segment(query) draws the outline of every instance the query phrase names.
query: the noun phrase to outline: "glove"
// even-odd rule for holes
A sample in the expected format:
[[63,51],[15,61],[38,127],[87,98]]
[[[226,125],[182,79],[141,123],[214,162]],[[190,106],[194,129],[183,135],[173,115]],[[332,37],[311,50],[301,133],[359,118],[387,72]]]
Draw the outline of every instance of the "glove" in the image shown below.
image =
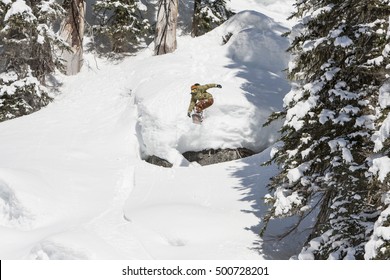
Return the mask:
[[189,117],[191,117],[191,113],[189,111],[187,115]]
[[218,83],[216,87],[218,88],[222,88],[223,87],[219,84]]

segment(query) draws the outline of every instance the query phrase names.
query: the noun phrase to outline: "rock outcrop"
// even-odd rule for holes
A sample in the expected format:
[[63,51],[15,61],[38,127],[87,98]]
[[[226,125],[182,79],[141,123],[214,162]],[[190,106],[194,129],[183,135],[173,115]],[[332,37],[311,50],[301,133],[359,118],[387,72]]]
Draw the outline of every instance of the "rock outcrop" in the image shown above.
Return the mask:
[[[184,158],[191,162],[196,162],[203,166],[213,164],[235,160],[246,157],[256,154],[252,150],[245,148],[238,148],[236,149],[210,149],[199,151],[190,151],[183,153]],[[146,158],[146,162],[159,166],[165,167],[169,168],[173,166],[173,164],[166,160],[153,155]]]
[[235,149],[210,149],[196,152],[190,151],[183,153],[183,155],[187,160],[191,162],[196,161],[202,166],[240,159],[240,158],[244,158],[255,154],[253,151],[246,148],[239,148]]

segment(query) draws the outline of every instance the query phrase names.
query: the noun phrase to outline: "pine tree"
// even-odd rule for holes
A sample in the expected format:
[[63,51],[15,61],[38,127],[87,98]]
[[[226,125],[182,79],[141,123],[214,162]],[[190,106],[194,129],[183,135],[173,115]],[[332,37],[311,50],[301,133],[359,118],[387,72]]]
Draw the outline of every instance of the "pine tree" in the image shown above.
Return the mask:
[[[365,257],[368,259],[390,259],[390,173],[390,99],[390,75],[386,75],[387,80],[380,89],[377,107],[377,122],[376,130],[373,136],[373,140],[375,144],[371,170],[376,176],[377,183],[380,187],[380,199],[377,199],[377,206],[380,213],[375,223],[373,233],[366,247],[366,252]],[[386,40],[387,44],[381,44],[377,47],[382,49],[382,54],[376,60],[386,66],[386,70],[390,68],[389,55],[390,57],[390,22],[387,26]],[[390,5],[388,0],[383,0],[383,5]]]
[[376,179],[376,175],[370,171],[374,146],[372,138],[375,132],[376,111],[378,100],[379,90],[386,80],[384,62],[381,53],[387,41],[386,34],[390,12],[388,1],[378,0],[305,0],[296,2],[296,11],[293,16],[300,19],[300,28],[289,49],[294,58],[289,67],[289,77],[293,83],[291,92],[284,98],[284,111],[274,114],[270,119],[286,118],[281,131],[281,144],[271,159],[281,167],[280,173],[272,179],[269,186],[271,194],[266,196],[272,207],[265,221],[277,216],[300,215],[304,217],[318,206],[319,210],[316,222],[305,246],[298,257],[303,258],[328,259],[363,259],[366,245],[372,232],[374,223],[378,215],[377,208],[378,194],[381,188]]
[[226,7],[226,0],[194,0],[194,11],[193,18],[191,35],[194,37],[199,36],[211,30],[220,25],[234,14]]
[[63,12],[62,8],[52,0],[43,1],[33,0],[28,1],[20,0],[8,1],[0,0],[0,33],[3,47],[3,51],[0,55],[2,60],[5,64],[4,69],[0,69],[0,121],[2,121],[31,113],[48,104],[51,99],[48,94],[45,88],[46,80],[46,76],[61,66],[61,61],[55,56],[55,51],[66,47],[62,40],[53,32],[52,26],[53,22],[61,16]]
[[144,44],[146,39],[150,37],[151,31],[151,27],[148,20],[143,17],[143,4],[138,0],[104,0],[102,1],[97,1],[93,8],[97,15],[101,25],[95,25],[94,28],[98,34],[105,36],[110,40],[112,47],[111,46],[112,51],[118,53],[136,50],[140,46]]

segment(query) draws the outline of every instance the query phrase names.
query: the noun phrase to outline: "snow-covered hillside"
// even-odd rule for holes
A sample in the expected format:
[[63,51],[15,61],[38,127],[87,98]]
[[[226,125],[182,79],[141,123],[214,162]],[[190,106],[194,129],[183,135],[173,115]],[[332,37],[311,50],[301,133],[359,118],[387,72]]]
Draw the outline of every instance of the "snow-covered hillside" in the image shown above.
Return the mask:
[[[139,133],[142,144],[142,152],[148,155],[155,155],[174,163],[182,162],[178,154],[183,152],[211,148],[229,148],[246,147],[258,151],[262,150],[275,140],[275,127],[262,128],[262,124],[272,111],[281,107],[281,100],[289,88],[282,71],[286,67],[288,58],[285,52],[289,42],[279,35],[288,30],[264,15],[253,11],[242,11],[220,27],[206,35],[199,38],[184,37],[178,42],[179,48],[175,53],[159,57],[144,58],[133,63],[134,73],[127,78],[134,80],[135,86],[131,89],[134,94],[139,116]],[[186,116],[190,98],[190,86],[195,83],[222,83],[223,89],[209,89],[214,96],[215,104],[205,112],[205,119],[202,126],[193,126]],[[223,38],[230,33],[233,34],[227,44],[223,45]]]
[[[230,148],[247,147],[259,152],[270,146],[277,137],[277,126],[262,128],[263,123],[271,112],[281,107],[283,97],[290,89],[282,70],[287,67],[287,39],[280,36],[289,26],[282,21],[288,16],[293,1],[249,1],[244,3],[232,0],[232,7],[239,13],[223,25],[204,36],[194,39],[188,36],[178,37],[178,50],[172,54],[155,57],[150,49],[119,62],[105,61],[88,54],[81,74],[71,77],[57,76],[63,84],[53,103],[35,114],[0,123],[0,259],[243,259],[288,258],[295,253],[299,243],[277,242],[269,237],[277,233],[282,224],[272,223],[267,239],[261,240],[258,234],[262,215],[267,207],[262,203],[268,178],[275,173],[275,167],[260,167],[260,163],[268,159],[269,150],[246,159],[205,167],[187,162],[181,153],[209,148]],[[206,110],[204,123],[200,126],[193,124],[186,114],[190,99],[190,85],[197,83],[220,83],[224,88],[210,90],[215,99],[214,105]],[[174,167],[169,169],[153,166],[142,160],[147,155],[156,155],[173,163]],[[281,9],[275,21],[270,17],[275,11],[275,3],[279,3]],[[227,43],[223,45],[223,36],[233,34]],[[260,12],[270,6],[268,16]]]

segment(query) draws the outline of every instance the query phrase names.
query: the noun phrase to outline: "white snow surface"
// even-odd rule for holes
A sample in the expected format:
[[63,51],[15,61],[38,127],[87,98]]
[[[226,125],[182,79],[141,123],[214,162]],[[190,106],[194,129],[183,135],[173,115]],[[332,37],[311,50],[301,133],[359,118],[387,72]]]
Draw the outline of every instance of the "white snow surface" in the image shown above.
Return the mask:
[[15,0],[17,1],[13,2],[10,8],[7,12],[4,17],[4,21],[6,22],[7,21],[13,16],[25,14],[24,17],[25,15],[26,20],[31,21],[35,19],[35,18],[30,7],[22,0]]
[[[283,96],[291,89],[282,72],[287,66],[288,58],[285,52],[288,42],[279,36],[289,26],[259,12],[267,1],[251,1],[241,6],[247,10],[249,3],[253,4],[253,10],[241,12],[218,29],[196,39],[186,36],[178,37],[178,51],[164,56],[152,56],[152,48],[118,62],[102,60],[88,53],[81,73],[75,76],[56,76],[62,83],[61,91],[50,105],[31,115],[0,123],[0,259],[287,259],[298,252],[303,240],[299,233],[281,241],[271,238],[293,222],[294,218],[272,222],[263,240],[259,236],[261,217],[268,207],[262,203],[269,178],[276,173],[276,166],[260,167],[261,163],[269,159],[270,147],[277,137],[278,125],[262,129],[262,124],[271,112],[281,108]],[[204,167],[186,161],[181,154],[186,151],[210,148],[232,148],[245,147],[264,152],[248,158]],[[194,125],[186,115],[190,96],[190,85],[196,82],[222,84],[223,89],[209,89],[216,99],[214,105],[206,110],[204,124]],[[157,155],[170,161],[175,165],[169,169],[148,164],[142,159],[147,155]],[[281,12],[291,9],[292,1],[277,1]],[[222,37],[231,31],[233,35],[226,45],[222,45]],[[231,3],[238,9],[242,2],[237,0]]]
[[252,10],[262,13],[272,18],[276,21],[290,27],[294,25],[294,21],[287,21],[287,17],[288,19],[294,11],[294,6],[292,5],[296,2],[293,0],[231,0],[227,2],[228,4],[233,11]]
[[[383,144],[390,135],[390,116],[387,116],[386,118],[381,125],[378,132],[373,135],[373,140],[375,144],[375,151],[379,151],[383,148]],[[380,89],[379,100],[380,107],[384,109],[390,106],[390,82],[386,82]]]

